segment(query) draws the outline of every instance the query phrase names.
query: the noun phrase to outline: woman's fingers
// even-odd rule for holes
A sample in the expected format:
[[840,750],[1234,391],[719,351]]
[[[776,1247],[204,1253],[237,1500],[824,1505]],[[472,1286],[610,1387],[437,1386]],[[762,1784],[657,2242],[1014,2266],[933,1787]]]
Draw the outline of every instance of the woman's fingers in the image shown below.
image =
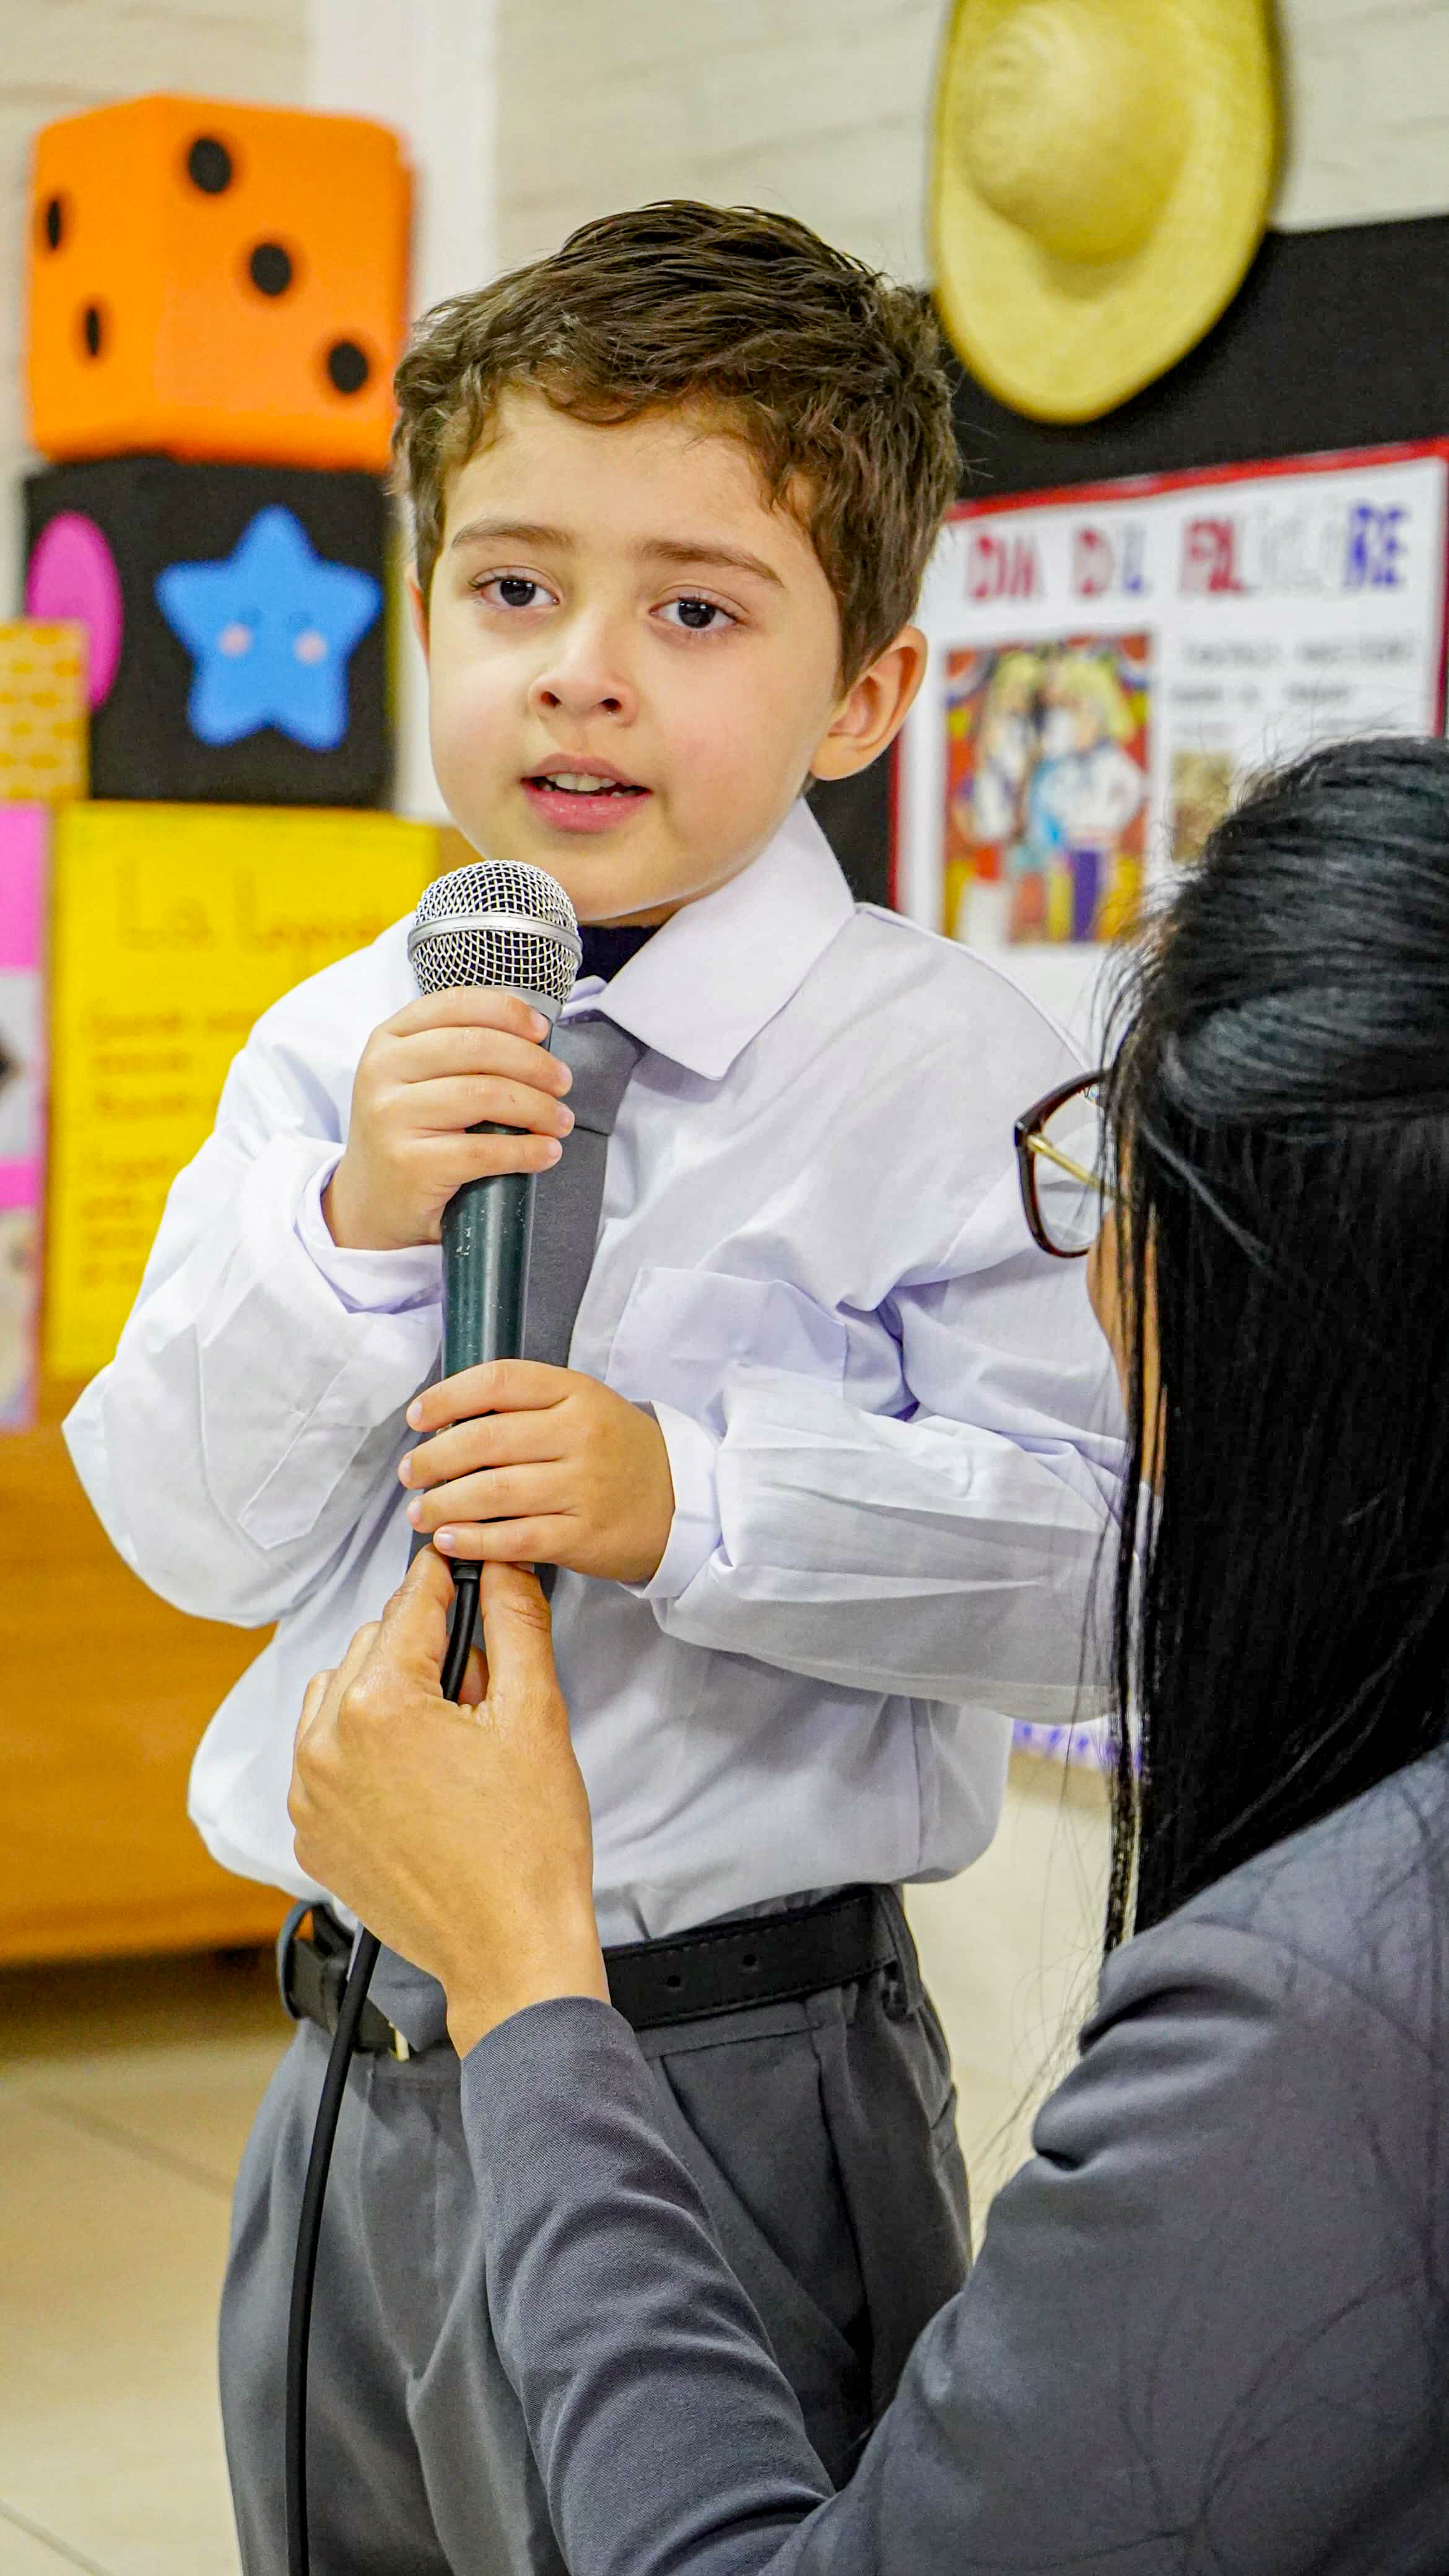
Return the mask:
[[[454,1585],[444,1559],[432,1548],[420,1552],[378,1622],[368,1623],[354,1635],[338,1668],[317,1673],[308,1685],[295,1739],[299,1749],[323,1721],[335,1719],[353,1683],[365,1677],[367,1709],[385,1713],[395,1704],[416,1706],[419,1689],[429,1701],[438,1700]],[[535,1577],[515,1564],[487,1566],[481,1589],[485,1648],[469,1650],[461,1703],[475,1707],[502,1688],[509,1705],[540,1690],[555,1698],[558,1689],[548,1608]]]
[[317,1672],[308,1683],[294,1739],[294,1746],[299,1750],[316,1728],[333,1719],[341,1698],[365,1662],[379,1631],[379,1622],[369,1622],[355,1633],[339,1666]]
[[552,1645],[550,1610],[536,1576],[518,1564],[486,1563],[480,1582],[480,1608],[489,1680],[489,1705],[495,1716],[564,1711]]
[[339,1697],[345,1692],[365,1664],[379,1634],[381,1622],[373,1621],[365,1624],[356,1631],[331,1679],[332,1695]]
[[419,1550],[403,1581],[387,1603],[381,1621],[373,1631],[380,1668],[395,1672],[435,1694],[440,1692],[441,1669],[448,1643],[448,1616],[455,1590],[446,1562],[433,1548]]
[[310,1732],[321,1711],[335,1676],[332,1667],[315,1673],[307,1685],[295,1738],[296,1745],[300,1747]]
[[460,1687],[458,1706],[475,1709],[487,1698],[489,1682],[488,1667],[482,1651],[476,1646],[470,1648],[464,1679]]
[[447,1566],[424,1550],[412,1559],[402,1579],[385,1604],[381,1620],[384,1625],[401,1614],[409,1600],[432,1601],[442,1611],[445,1621],[452,1602],[452,1581]]

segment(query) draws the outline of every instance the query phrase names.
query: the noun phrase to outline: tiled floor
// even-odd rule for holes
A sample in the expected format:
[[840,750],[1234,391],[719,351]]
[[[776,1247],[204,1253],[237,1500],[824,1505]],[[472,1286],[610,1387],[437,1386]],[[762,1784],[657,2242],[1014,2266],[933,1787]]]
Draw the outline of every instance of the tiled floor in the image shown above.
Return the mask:
[[4,2576],[59,2576],[67,2566],[104,2571],[104,2576],[233,2576],[236,2566],[215,2399],[214,2328],[232,2177],[248,2127],[285,2033],[268,1964],[252,1957],[238,1962],[148,1962],[0,1979],[0,2569]]
[[[150,1962],[0,1977],[0,2576],[237,2576],[214,2390],[214,2327],[232,2174],[253,2112],[285,2036],[267,1962]],[[953,2043],[978,2214],[1024,2148],[1026,2104],[1089,1990],[1105,1841],[1098,1785],[1035,1763],[1017,1762],[1004,1825],[987,1859],[953,1885],[914,1892],[911,1908],[930,1980]]]

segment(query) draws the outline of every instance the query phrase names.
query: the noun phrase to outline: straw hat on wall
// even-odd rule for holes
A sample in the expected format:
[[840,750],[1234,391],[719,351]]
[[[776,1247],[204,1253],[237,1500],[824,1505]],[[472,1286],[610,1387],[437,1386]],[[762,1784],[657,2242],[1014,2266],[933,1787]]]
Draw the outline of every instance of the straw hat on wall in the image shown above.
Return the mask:
[[1236,292],[1267,222],[1278,141],[1277,83],[1269,0],[955,0],[938,81],[930,201],[937,301],[949,335],[974,374],[1002,401],[1039,420],[1078,421],[1098,417],[1163,372],[1202,337]]

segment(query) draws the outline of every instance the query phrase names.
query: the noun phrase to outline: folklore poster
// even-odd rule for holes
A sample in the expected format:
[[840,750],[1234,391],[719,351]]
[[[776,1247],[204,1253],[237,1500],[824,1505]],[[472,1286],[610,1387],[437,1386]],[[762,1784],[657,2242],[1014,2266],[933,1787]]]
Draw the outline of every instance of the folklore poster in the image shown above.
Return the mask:
[[1132,923],[1143,894],[1171,882],[1247,778],[1328,739],[1362,732],[1439,730],[1444,712],[1447,445],[1330,455],[960,505],[946,525],[929,566],[920,615],[932,648],[927,679],[900,741],[895,793],[894,901],[919,921],[979,948],[1012,951],[1011,971],[1032,990],[1043,950],[1076,951],[1078,980],[1092,977],[1103,946]]

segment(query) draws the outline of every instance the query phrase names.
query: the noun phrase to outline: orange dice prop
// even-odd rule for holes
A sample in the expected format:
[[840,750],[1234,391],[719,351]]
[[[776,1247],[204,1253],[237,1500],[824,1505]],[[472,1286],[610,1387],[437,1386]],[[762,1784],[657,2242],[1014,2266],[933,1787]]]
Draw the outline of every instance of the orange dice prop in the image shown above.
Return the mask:
[[385,470],[393,411],[391,381],[406,322],[409,183],[396,136],[380,125],[354,118],[156,94],[65,119],[40,131],[35,146],[30,237],[29,381],[33,443],[56,461],[152,450],[188,459]]

